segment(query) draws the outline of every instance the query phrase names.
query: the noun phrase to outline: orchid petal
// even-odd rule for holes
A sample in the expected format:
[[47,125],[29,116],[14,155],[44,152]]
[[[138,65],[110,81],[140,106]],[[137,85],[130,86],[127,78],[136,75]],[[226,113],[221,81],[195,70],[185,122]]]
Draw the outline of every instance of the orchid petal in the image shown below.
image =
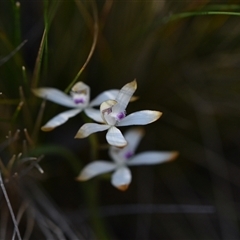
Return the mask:
[[89,102],[90,96],[90,90],[89,86],[84,83],[80,81],[81,82],[78,82],[72,87],[71,92],[72,97],[75,103],[76,104],[80,104],[75,102],[78,102],[80,99],[83,106],[87,106]]
[[106,135],[106,139],[109,144],[115,146],[119,147],[123,147],[127,145],[127,142],[119,129],[114,126],[111,126]]
[[98,110],[93,108],[86,108],[84,111],[87,116],[95,121],[100,123],[104,123],[104,121],[103,121],[99,108]]
[[97,132],[106,130],[110,127],[109,125],[93,123],[87,123],[83,125],[78,131],[75,137],[76,138],[83,138],[87,137],[91,134]]
[[104,102],[100,105],[100,109],[101,115],[105,122],[110,125],[115,125],[117,120],[116,119],[116,115],[115,117],[112,113],[112,107],[118,103],[114,100],[108,100]]
[[88,95],[90,94],[90,90],[89,86],[84,83],[80,81],[76,83],[75,83],[71,90],[71,92],[76,93],[82,93]]
[[132,177],[131,172],[128,167],[122,167],[118,169],[113,173],[111,181],[112,185],[119,189],[120,190],[124,191],[127,190],[128,187],[131,182]]
[[126,163],[130,166],[139,165],[147,165],[158,164],[173,160],[178,156],[178,152],[174,151],[168,152],[170,151],[147,151],[149,152],[144,152],[136,155]]
[[41,128],[42,131],[50,131],[59,126],[63,124],[70,118],[75,116],[83,110],[81,109],[72,109],[67,111],[66,111],[59,114],[54,117],[50,120],[43,126]]
[[83,181],[89,180],[89,179],[101,174],[113,171],[116,167],[116,164],[102,160],[98,160],[98,161],[93,162],[85,166],[82,170],[79,175],[76,179],[76,180]]
[[136,90],[137,88],[137,84],[136,80],[133,81],[123,86],[116,98],[115,100],[116,100],[118,104],[116,104],[113,108],[113,112],[119,113],[120,112],[124,112],[133,94]]
[[76,107],[77,105],[73,102],[72,98],[63,92],[57,89],[53,88],[38,88],[36,89],[32,89],[32,92],[37,96],[48,100],[61,105],[68,107]]
[[100,94],[90,102],[89,106],[94,107],[92,106],[97,106],[101,105],[104,101],[111,100],[109,99],[115,100],[119,92],[119,90],[116,90],[115,89],[111,90],[105,91]]
[[162,114],[161,112],[157,111],[146,110],[142,110],[142,111],[135,112],[131,114],[128,115],[120,121],[118,122],[117,126],[121,126],[138,125],[145,125],[153,122],[160,118],[160,117]]

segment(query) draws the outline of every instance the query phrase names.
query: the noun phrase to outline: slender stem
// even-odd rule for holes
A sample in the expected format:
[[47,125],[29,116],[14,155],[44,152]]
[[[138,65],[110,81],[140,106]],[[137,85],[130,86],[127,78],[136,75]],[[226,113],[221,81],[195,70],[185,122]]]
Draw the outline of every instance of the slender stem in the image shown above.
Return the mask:
[[[98,239],[109,239],[104,224],[101,219],[99,213],[98,192],[98,182],[97,180],[93,180],[87,184],[86,188],[84,188],[86,195],[86,200],[91,218],[92,224]],[[98,140],[95,134],[93,134],[88,137],[89,142],[91,146],[91,161],[98,159],[98,155],[99,145]],[[86,122],[90,122],[91,120],[83,114],[82,113],[83,120]]]
[[12,208],[9,198],[4,185],[3,182],[1,174],[1,171],[0,174],[0,185],[6,201],[9,211],[11,215],[15,230],[19,240],[21,240],[22,239],[19,231],[17,222]]
[[198,11],[196,12],[187,12],[176,14],[174,14],[170,16],[165,18],[164,21],[165,23],[180,19],[194,16],[205,15],[225,15],[236,16],[240,16],[240,12],[236,12],[220,11]]
[[[96,6],[94,1],[91,1],[93,10],[94,26],[94,31],[93,42],[90,50],[86,60],[82,67],[81,67],[79,71],[75,77],[69,85],[65,90],[65,92],[69,92],[72,87],[76,81],[77,81],[81,74],[84,70],[88,64],[93,54],[96,47],[98,36],[99,29],[98,22],[98,15]],[[77,4],[80,1],[76,1]]]

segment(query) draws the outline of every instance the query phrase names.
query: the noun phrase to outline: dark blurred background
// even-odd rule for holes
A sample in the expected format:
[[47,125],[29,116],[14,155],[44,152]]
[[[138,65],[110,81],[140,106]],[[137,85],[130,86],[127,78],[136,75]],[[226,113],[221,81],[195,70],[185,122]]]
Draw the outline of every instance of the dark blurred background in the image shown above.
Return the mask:
[[[132,168],[133,180],[127,192],[121,192],[112,187],[108,176],[98,177],[86,183],[76,182],[75,178],[83,166],[91,161],[91,146],[88,139],[73,139],[76,133],[83,123],[82,117],[78,116],[49,133],[39,132],[38,139],[33,152],[42,153],[49,147],[51,154],[46,153],[41,165],[45,172],[37,181],[43,191],[76,231],[80,232],[83,239],[172,239],[239,239],[240,195],[240,165],[239,161],[240,145],[240,31],[239,24],[240,16],[232,16],[231,13],[240,11],[240,1],[166,1],[162,0],[134,1],[68,1],[20,1],[19,22],[14,14],[14,1],[0,1],[0,57],[6,56],[24,40],[29,40],[16,55],[0,66],[0,91],[4,93],[2,97],[1,113],[4,118],[11,118],[16,105],[7,104],[5,100],[15,99],[19,98],[18,87],[23,83],[21,66],[25,65],[30,88],[35,63],[44,28],[44,17],[49,16],[48,47],[48,54],[44,55],[38,87],[53,87],[62,90],[66,89],[86,60],[93,42],[94,30],[94,7],[97,12],[99,31],[95,51],[88,65],[79,78],[91,87],[91,99],[106,89],[119,88],[136,78],[138,85],[136,93],[140,100],[129,104],[127,112],[147,109],[163,111],[163,116],[155,123],[145,126],[146,134],[138,148],[138,152],[150,150],[179,150],[179,156],[174,162],[153,166],[141,166]],[[1,128],[2,140],[8,131],[26,128],[24,114],[13,126],[3,121]],[[43,117],[42,124],[65,108],[47,101]],[[30,104],[33,118],[36,119],[41,102],[28,92],[27,97],[34,99],[34,105]],[[176,14],[187,12],[222,12],[218,14],[213,14],[182,17]],[[109,159],[106,149],[99,149],[98,159]],[[106,144],[105,133],[97,133],[97,138],[100,144]],[[34,202],[35,195],[30,186],[26,194]],[[17,25],[20,29],[19,39],[15,37]],[[41,233],[33,232],[33,239]],[[77,158],[79,162],[74,164],[72,158]],[[62,153],[57,150],[65,149]]]

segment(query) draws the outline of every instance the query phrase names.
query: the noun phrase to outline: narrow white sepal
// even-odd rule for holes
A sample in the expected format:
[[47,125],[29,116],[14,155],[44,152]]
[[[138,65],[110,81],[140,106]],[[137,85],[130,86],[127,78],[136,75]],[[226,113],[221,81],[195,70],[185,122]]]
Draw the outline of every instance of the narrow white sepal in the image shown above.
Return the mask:
[[87,123],[85,124],[80,128],[75,137],[76,138],[83,138],[87,137],[91,134],[97,132],[106,130],[110,127],[109,125],[93,123]]
[[83,168],[79,175],[76,179],[77,180],[81,181],[85,181],[98,175],[109,172],[113,171],[116,167],[117,166],[113,163],[102,160],[100,160],[90,163]]
[[153,122],[160,118],[160,117],[162,114],[162,113],[158,111],[147,110],[143,110],[141,111],[135,112],[128,115],[120,121],[118,122],[117,126],[121,126],[138,125],[145,125]]
[[103,102],[112,99],[110,100],[115,100],[119,92],[119,90],[112,89],[112,90],[105,91],[100,94],[90,102],[89,106],[93,107],[94,106],[98,106],[102,104]]
[[67,111],[66,111],[59,114],[54,117],[50,120],[43,126],[41,128],[42,131],[50,131],[59,126],[63,124],[70,118],[75,116],[83,110],[81,109],[72,109]]
[[116,98],[117,104],[113,108],[113,112],[115,112],[117,113],[125,111],[126,108],[132,96],[136,90],[137,88],[137,84],[136,80],[133,81],[123,86],[120,91]]
[[130,169],[126,167],[119,167],[113,174],[111,180],[112,185],[119,189],[123,191],[126,190],[131,182],[131,180],[132,178]]
[[150,151],[146,152],[140,153],[131,158],[127,163],[127,165],[131,166],[138,165],[147,165],[158,164],[173,160],[177,157],[178,153],[179,152],[173,151]]
[[106,135],[106,139],[109,144],[115,146],[119,147],[123,147],[127,145],[127,142],[119,129],[114,126],[111,126],[108,131]]
[[140,127],[136,128],[138,127],[134,128],[133,128],[127,131],[124,135],[125,138],[128,143],[127,147],[129,152],[130,150],[133,154],[135,152],[137,147],[138,147],[139,143],[141,140],[144,134],[144,132],[143,128]]
[[78,106],[73,102],[72,98],[63,92],[57,89],[53,88],[38,88],[36,89],[32,89],[32,92],[37,96],[53,102],[67,107],[75,108]]
[[84,111],[87,116],[95,121],[100,123],[104,123],[104,119],[103,121],[101,113],[99,109],[98,110],[93,108],[86,108]]

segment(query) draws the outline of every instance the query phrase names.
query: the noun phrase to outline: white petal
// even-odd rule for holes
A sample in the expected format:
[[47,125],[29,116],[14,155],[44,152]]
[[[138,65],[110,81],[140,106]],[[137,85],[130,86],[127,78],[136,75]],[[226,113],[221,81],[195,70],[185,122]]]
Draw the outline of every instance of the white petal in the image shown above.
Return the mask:
[[123,136],[120,130],[113,126],[111,126],[106,135],[107,142],[111,145],[119,147],[123,147],[127,145],[127,142]]
[[93,108],[86,108],[84,111],[87,116],[95,121],[100,123],[104,123],[104,121],[103,121],[101,113],[99,109],[98,110]]
[[158,164],[173,160],[178,156],[178,152],[174,151],[168,152],[170,151],[148,151],[150,152],[146,152],[135,155],[132,159],[127,162],[127,165],[131,166],[136,165],[145,165]]
[[113,173],[111,181],[112,185],[119,189],[120,190],[125,191],[128,187],[131,182],[132,177],[129,168],[125,167],[122,167],[118,169]]
[[89,104],[90,94],[90,90],[89,86],[84,83],[80,81],[81,82],[77,82],[72,88],[71,91],[71,95],[73,98],[73,99],[77,105],[76,100],[80,99],[84,101],[81,104],[81,105],[86,106]]
[[119,92],[119,90],[116,90],[115,89],[111,90],[105,91],[100,94],[90,102],[89,106],[98,106],[102,104],[103,102],[112,99],[110,100],[115,100]]
[[68,107],[77,107],[77,105],[73,102],[72,98],[63,92],[57,89],[53,88],[39,88],[35,89],[32,89],[32,92],[37,96],[48,100],[61,105]]
[[87,137],[91,134],[96,132],[103,131],[109,128],[110,127],[109,125],[93,123],[87,123],[85,124],[80,128],[75,137],[76,138],[83,138]]
[[117,120],[116,121],[116,117],[112,114],[112,107],[118,103],[114,100],[108,100],[104,102],[100,105],[100,109],[101,115],[105,122],[110,125],[115,125]]
[[93,162],[85,166],[82,170],[79,175],[76,179],[77,180],[81,181],[85,181],[98,175],[109,172],[113,171],[116,167],[116,164],[102,160],[98,160],[98,161]]
[[83,110],[81,109],[73,109],[61,113],[57,115],[50,120],[43,126],[41,128],[42,131],[50,131],[59,126],[63,124],[70,118],[75,116]]
[[76,83],[75,83],[71,90],[72,92],[77,93],[83,93],[88,95],[90,94],[90,90],[89,86],[84,83],[80,81]]
[[117,126],[121,126],[138,125],[145,125],[153,122],[160,118],[160,117],[162,114],[161,112],[157,111],[146,110],[142,110],[142,111],[135,112],[131,114],[128,115],[120,121],[118,122]]
[[119,113],[120,112],[124,112],[133,94],[136,90],[137,88],[137,84],[136,80],[135,80],[131,82],[122,87],[122,88],[117,96],[116,100],[118,104],[113,107],[113,112]]

